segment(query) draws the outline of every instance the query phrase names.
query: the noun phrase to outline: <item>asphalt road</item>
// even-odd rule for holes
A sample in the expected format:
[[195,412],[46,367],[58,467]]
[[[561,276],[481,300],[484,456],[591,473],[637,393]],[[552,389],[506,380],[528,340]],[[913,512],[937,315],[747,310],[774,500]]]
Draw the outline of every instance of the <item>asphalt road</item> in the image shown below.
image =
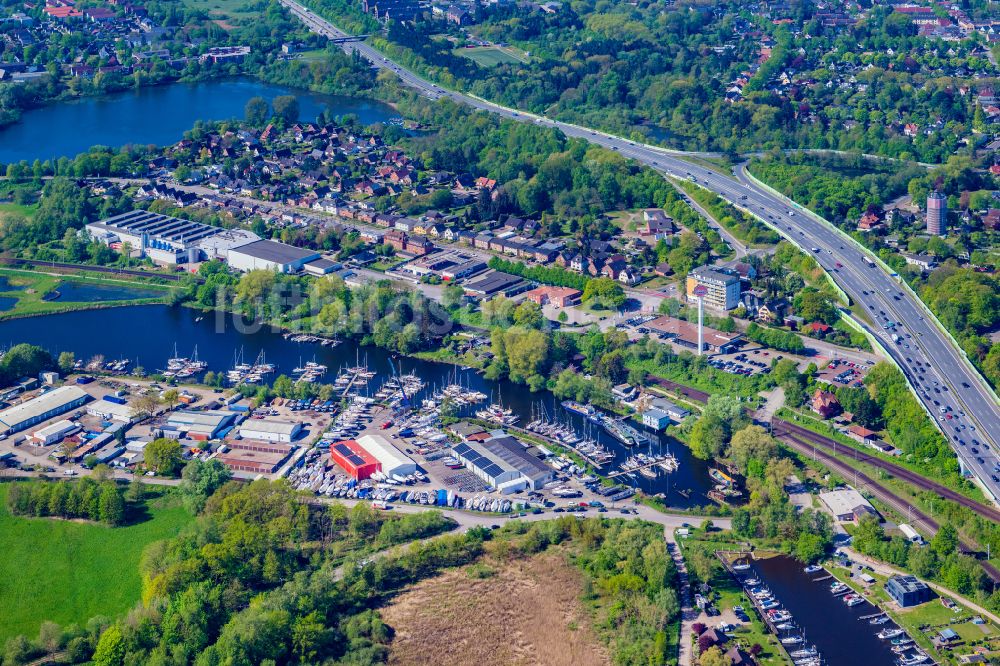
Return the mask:
[[[1000,409],[995,395],[946,334],[938,327],[928,309],[895,278],[878,265],[864,262],[873,257],[845,235],[827,225],[815,215],[753,183],[741,166],[732,178],[680,158],[702,155],[706,153],[683,153],[634,142],[608,134],[507,108],[456,92],[445,90],[391,61],[363,41],[347,41],[341,45],[349,53],[357,53],[378,68],[394,72],[404,83],[434,101],[443,97],[511,119],[557,128],[568,136],[577,137],[618,152],[673,177],[692,180],[763,220],[804,250],[811,253],[855,303],[860,303],[877,326],[869,331],[879,337],[957,453],[965,469],[972,473],[995,500],[1000,498],[1000,461],[997,457],[997,435],[1000,431]],[[333,39],[351,37],[294,0],[280,1],[314,31]],[[887,321],[901,322],[897,329],[902,338],[897,345],[883,327]]]

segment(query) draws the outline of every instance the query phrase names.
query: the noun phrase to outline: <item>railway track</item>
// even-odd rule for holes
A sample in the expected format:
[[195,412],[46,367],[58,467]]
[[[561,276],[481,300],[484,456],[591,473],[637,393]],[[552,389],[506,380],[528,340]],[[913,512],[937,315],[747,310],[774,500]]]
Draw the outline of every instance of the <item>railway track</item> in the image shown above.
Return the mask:
[[836,453],[838,447],[843,451],[849,451],[852,458],[880,469],[923,490],[931,492],[968,508],[984,518],[996,522],[1000,522],[1000,510],[976,501],[910,470],[882,459],[853,447],[846,446],[828,437],[819,434],[795,424],[778,418],[772,420],[772,434],[780,438],[784,435],[794,435],[830,452]]
[[[939,524],[932,518],[902,498],[893,493],[864,473],[855,469],[826,451],[814,447],[811,441],[804,439],[793,433],[784,433],[778,436],[784,444],[803,456],[815,459],[847,478],[854,478],[857,489],[867,488],[877,498],[902,515],[909,515],[911,523],[920,524],[932,534],[938,530]],[[980,561],[980,565],[988,576],[995,582],[1000,582],[1000,570],[988,562]],[[974,557],[980,554],[979,550],[965,541],[959,540],[959,550]]]
[[101,266],[45,261],[35,261],[6,257],[0,257],[0,264],[15,267],[28,267],[45,268],[77,272],[93,272],[111,275],[151,278],[159,278],[173,282],[177,282],[186,276],[182,274],[165,274],[134,270],[114,268]]

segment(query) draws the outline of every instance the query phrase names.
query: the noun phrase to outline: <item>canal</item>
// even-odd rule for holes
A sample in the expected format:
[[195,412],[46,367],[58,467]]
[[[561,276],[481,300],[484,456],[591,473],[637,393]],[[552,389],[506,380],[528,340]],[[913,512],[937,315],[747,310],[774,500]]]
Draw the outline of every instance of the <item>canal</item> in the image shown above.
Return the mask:
[[530,393],[523,385],[487,380],[473,370],[394,355],[377,347],[361,347],[349,342],[331,349],[317,344],[291,342],[270,328],[238,331],[234,325],[217,326],[213,312],[205,316],[191,309],[152,305],[76,311],[0,322],[0,347],[26,342],[42,346],[54,355],[71,350],[82,361],[101,354],[107,360],[128,359],[148,372],[163,368],[176,347],[181,356],[192,356],[196,347],[199,359],[207,362],[209,370],[218,372],[230,369],[239,354],[250,364],[260,353],[277,366],[277,373],[291,374],[291,369],[313,360],[329,367],[328,381],[339,368],[355,365],[358,359],[380,374],[368,389],[374,392],[391,373],[390,358],[400,373],[415,372],[427,382],[429,391],[456,382],[491,395],[494,402],[501,402],[520,417],[519,425],[527,424],[543,407],[549,417],[572,423],[580,434],[590,427],[590,434],[616,454],[616,461],[604,469],[612,472],[633,452],[673,453],[680,462],[679,470],[654,479],[622,477],[618,479],[650,494],[663,493],[671,506],[685,508],[712,503],[705,494],[713,488],[706,463],[691,456],[688,448],[672,438],[648,431],[655,443],[639,449],[628,449],[598,427],[588,426],[587,420],[562,408],[559,401],[549,391]]
[[356,114],[364,124],[389,121],[400,116],[389,106],[369,99],[315,93],[305,90],[270,84],[248,78],[233,78],[190,83],[176,83],[141,88],[104,96],[80,98],[27,111],[19,122],[0,129],[0,163],[73,157],[95,145],[116,147],[131,144],[169,145],[177,141],[199,120],[207,121],[243,118],[246,102],[257,95],[271,101],[278,95],[295,95],[299,100],[301,120],[312,121],[327,107],[334,115]]
[[874,626],[859,618],[879,612],[869,601],[850,607],[830,592],[831,579],[820,581],[814,579],[828,577],[825,571],[812,574],[806,574],[801,563],[786,555],[753,561],[753,569],[783,607],[791,613],[794,623],[802,629],[807,645],[814,645],[829,666],[884,666],[897,663],[888,643],[875,636],[886,625]]

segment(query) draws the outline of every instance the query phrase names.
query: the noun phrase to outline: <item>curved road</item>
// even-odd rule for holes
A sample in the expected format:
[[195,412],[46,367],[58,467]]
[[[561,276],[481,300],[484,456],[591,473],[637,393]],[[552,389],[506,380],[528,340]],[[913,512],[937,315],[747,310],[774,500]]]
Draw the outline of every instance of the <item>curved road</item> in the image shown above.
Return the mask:
[[[680,152],[634,142],[609,134],[504,107],[461,93],[445,90],[391,61],[363,41],[344,41],[341,48],[371,62],[374,67],[394,72],[405,84],[432,100],[444,98],[515,120],[556,128],[568,136],[576,137],[621,153],[672,177],[692,180],[764,221],[813,256],[852,300],[862,305],[878,328],[868,331],[880,338],[884,347],[903,370],[917,396],[931,414],[956,451],[964,469],[973,474],[994,499],[1000,498],[1000,461],[997,457],[997,435],[1000,431],[1000,409],[995,394],[933,318],[928,309],[902,283],[884,270],[879,263],[865,263],[872,256],[846,235],[808,211],[755,183],[741,166],[733,178],[686,161],[682,157],[702,154]],[[280,1],[314,32],[337,40],[351,37],[295,0]],[[884,327],[888,321],[896,322],[900,340],[897,345]]]

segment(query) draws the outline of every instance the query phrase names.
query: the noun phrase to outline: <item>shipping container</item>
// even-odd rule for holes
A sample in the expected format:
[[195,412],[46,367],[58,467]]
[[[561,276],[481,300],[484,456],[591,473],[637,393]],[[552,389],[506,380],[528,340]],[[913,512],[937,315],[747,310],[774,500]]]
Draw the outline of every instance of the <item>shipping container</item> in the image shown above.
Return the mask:
[[115,395],[107,394],[102,397],[106,401],[121,405],[126,405],[127,403],[126,399],[122,397]]

